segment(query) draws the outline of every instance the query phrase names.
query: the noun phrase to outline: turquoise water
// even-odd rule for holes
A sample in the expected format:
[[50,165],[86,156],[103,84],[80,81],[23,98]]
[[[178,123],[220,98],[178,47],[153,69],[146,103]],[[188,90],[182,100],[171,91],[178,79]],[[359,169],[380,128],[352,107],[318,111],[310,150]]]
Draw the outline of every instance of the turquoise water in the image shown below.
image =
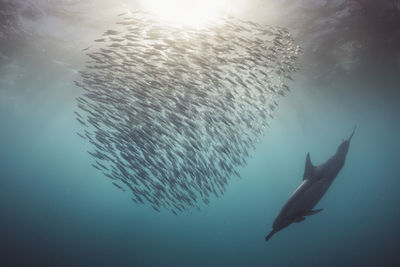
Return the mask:
[[[316,65],[328,72],[334,65],[317,64],[324,60],[313,54],[311,45],[292,29],[296,38],[307,49],[299,63],[300,69],[290,84],[291,92],[279,100],[279,105],[245,166],[239,169],[242,178],[232,178],[223,197],[211,197],[209,206],[202,204],[200,211],[185,212],[176,216],[164,210],[157,214],[149,205],[137,205],[131,201],[128,191],[123,193],[112,185],[110,180],[91,166],[93,160],[87,151],[93,147],[74,133],[81,128],[73,113],[76,109],[76,97],[82,93],[72,82],[78,78],[78,73],[63,68],[57,64],[43,63],[44,58],[72,57],[71,62],[79,62],[68,48],[65,54],[49,51],[60,43],[49,43],[46,52],[34,53],[25,46],[9,56],[17,61],[24,57],[31,71],[23,74],[22,81],[14,84],[6,82],[20,72],[1,65],[0,118],[0,266],[399,266],[400,180],[399,70],[384,61],[399,56],[398,51],[383,51],[383,62],[358,61],[360,72],[345,71],[317,82],[309,69]],[[300,223],[293,224],[274,235],[268,243],[264,241],[279,210],[302,179],[306,154],[310,151],[312,163],[319,165],[332,156],[343,139],[348,137],[355,124],[357,130],[352,140],[344,167],[327,193],[316,207],[324,210]]]
[[[91,160],[86,152],[88,145],[70,131],[78,125],[71,114],[74,105],[70,96],[56,112],[51,112],[52,105],[37,106],[41,101],[34,103],[23,113],[11,113],[4,104],[0,118],[3,122],[1,160],[2,179],[0,186],[2,253],[6,262],[32,265],[99,266],[233,266],[308,266],[312,265],[329,266],[345,265],[350,266],[394,266],[398,259],[397,250],[398,224],[400,219],[398,190],[400,183],[398,177],[399,125],[397,121],[399,110],[394,96],[362,95],[337,88],[315,91],[299,87],[281,101],[276,116],[260,141],[246,167],[240,170],[243,178],[233,180],[223,198],[211,200],[211,205],[193,213],[184,213],[177,217],[168,212],[156,213],[147,206],[133,205],[127,193],[119,191],[90,165]],[[320,164],[335,152],[337,146],[350,132],[355,122],[358,128],[351,144],[345,165],[327,194],[317,206],[325,209],[320,214],[307,218],[304,222],[290,226],[278,233],[266,244],[264,238],[281,206],[301,181],[306,153],[310,151],[313,163]]]

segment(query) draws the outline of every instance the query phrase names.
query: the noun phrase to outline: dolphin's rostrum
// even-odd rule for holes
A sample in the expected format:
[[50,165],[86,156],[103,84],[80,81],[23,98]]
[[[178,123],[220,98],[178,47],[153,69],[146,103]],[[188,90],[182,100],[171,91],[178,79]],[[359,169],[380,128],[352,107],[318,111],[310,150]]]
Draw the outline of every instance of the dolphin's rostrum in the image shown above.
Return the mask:
[[273,224],[273,230],[266,236],[265,240],[267,241],[277,232],[291,224],[291,223],[304,221],[305,217],[319,213],[323,209],[313,209],[327,191],[341,169],[344,165],[346,156],[348,151],[351,139],[354,134],[356,127],[348,139],[342,142],[333,156],[321,165],[315,166],[311,163],[310,154],[307,153],[303,180],[299,187],[294,191],[277,216]]

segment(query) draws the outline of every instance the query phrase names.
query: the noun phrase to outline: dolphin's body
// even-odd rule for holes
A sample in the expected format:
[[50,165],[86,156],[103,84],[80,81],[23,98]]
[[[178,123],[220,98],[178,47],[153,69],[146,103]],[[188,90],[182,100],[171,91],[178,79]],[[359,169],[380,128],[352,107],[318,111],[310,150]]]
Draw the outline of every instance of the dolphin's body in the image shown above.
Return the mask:
[[297,189],[292,194],[279,213],[273,224],[273,230],[266,236],[265,240],[268,241],[272,236],[274,234],[294,222],[300,222],[304,220],[306,215],[307,216],[313,215],[323,210],[321,209],[313,210],[314,207],[320,200],[326,192],[344,165],[351,139],[355,132],[355,128],[348,139],[343,141],[338,148],[335,154],[323,164],[315,167],[311,162],[309,153],[307,153],[303,181]]

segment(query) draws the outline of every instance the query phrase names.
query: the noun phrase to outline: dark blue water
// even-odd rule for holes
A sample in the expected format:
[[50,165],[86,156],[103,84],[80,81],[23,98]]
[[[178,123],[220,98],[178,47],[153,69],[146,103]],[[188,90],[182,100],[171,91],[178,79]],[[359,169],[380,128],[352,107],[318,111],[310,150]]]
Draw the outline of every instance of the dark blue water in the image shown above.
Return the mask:
[[[57,76],[49,78],[54,70],[45,68],[35,75],[16,85],[21,90],[8,92],[4,84],[0,91],[0,266],[399,266],[400,210],[400,162],[399,85],[397,76],[400,70],[393,70],[392,79],[381,78],[384,71],[360,72],[356,75],[343,74],[322,83],[314,81],[306,70],[313,62],[306,58],[291,85],[292,92],[280,100],[275,115],[244,168],[240,169],[242,179],[232,179],[224,196],[212,199],[209,206],[203,206],[201,211],[188,212],[175,216],[168,212],[155,213],[149,206],[133,204],[129,195],[116,189],[109,180],[91,166],[92,160],[87,152],[91,146],[74,133],[79,126],[74,117],[75,97],[81,92],[72,85],[77,73],[59,71]],[[263,238],[271,229],[273,220],[289,196],[302,180],[306,153],[310,151],[312,162],[317,165],[322,163],[334,153],[340,142],[350,134],[355,124],[357,129],[350,146],[345,165],[328,192],[316,207],[324,210],[300,223],[291,225],[274,236],[267,244]]]
[[[46,110],[12,114],[3,109],[1,113],[3,123],[1,161],[1,244],[3,257],[10,263],[62,265],[133,266],[153,265],[238,266],[258,265],[303,266],[317,265],[332,266],[345,265],[394,266],[398,259],[399,185],[399,140],[398,108],[395,100],[377,96],[360,97],[337,88],[335,92],[312,92],[308,89],[299,88],[282,101],[274,120],[257,147],[246,168],[241,170],[242,180],[233,180],[223,198],[213,200],[209,207],[176,217],[166,212],[157,213],[148,207],[133,205],[128,196],[115,188],[90,165],[90,158],[86,152],[87,144],[68,130],[77,126],[70,113],[72,106],[66,105],[56,113]],[[358,128],[351,145],[346,164],[327,194],[318,205],[324,211],[278,233],[266,244],[263,237],[270,229],[273,220],[282,205],[301,180],[306,152],[310,151],[313,162],[317,165],[334,153],[342,138],[348,135],[356,122]]]

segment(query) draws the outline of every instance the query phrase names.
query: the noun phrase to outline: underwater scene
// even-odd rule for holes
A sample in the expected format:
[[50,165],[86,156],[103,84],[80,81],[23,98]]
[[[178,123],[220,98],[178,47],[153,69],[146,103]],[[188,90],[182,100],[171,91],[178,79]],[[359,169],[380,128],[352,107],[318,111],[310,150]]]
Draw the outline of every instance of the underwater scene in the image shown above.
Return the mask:
[[187,0],[0,0],[0,266],[400,266],[400,35],[400,1],[396,0],[205,0],[201,1]]

